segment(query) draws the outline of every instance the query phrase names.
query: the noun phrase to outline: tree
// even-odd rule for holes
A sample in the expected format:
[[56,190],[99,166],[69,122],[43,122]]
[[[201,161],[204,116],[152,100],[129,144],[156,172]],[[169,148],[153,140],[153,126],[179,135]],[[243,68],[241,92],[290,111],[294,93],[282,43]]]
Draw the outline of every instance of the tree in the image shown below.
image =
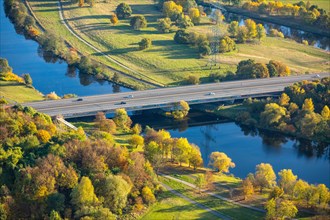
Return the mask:
[[116,14],[113,14],[110,16],[110,20],[111,24],[116,25],[118,22],[118,18]]
[[228,31],[231,36],[236,37],[238,34],[239,29],[239,25],[237,21],[232,21],[228,27]]
[[271,76],[286,76],[290,75],[290,68],[281,62],[279,61],[274,60],[270,60],[267,66],[269,70]]
[[172,115],[174,118],[175,119],[181,119],[185,118],[188,114],[190,109],[189,105],[186,101],[182,100],[180,102],[175,104],[175,109],[176,110],[172,111]]
[[199,77],[194,75],[189,75],[187,81],[191,84],[196,85],[200,83]]
[[[315,135],[318,128],[320,122],[322,122],[322,118],[319,114],[312,112],[308,113],[307,112],[301,120],[297,122],[298,128],[300,129],[301,133],[307,137],[312,137]],[[306,110],[308,108],[313,109],[312,102],[311,103],[311,104],[306,103],[305,107]],[[310,105],[309,107],[306,105]],[[305,101],[306,102],[306,98]],[[304,110],[304,107],[303,108]]]
[[83,176],[80,181],[78,185],[75,187],[73,189],[71,193],[71,202],[77,209],[81,209],[84,206],[88,206],[92,205],[92,206],[98,203],[98,199],[94,193],[94,187],[92,184],[91,180],[87,177]]
[[252,67],[252,71],[250,73],[250,77],[253,78],[267,78],[269,77],[269,73],[268,69],[266,65],[262,63],[255,63]]
[[194,183],[196,186],[200,194],[202,188],[205,186],[206,182],[203,174],[198,174],[194,182]]
[[126,205],[127,201],[127,197],[130,192],[132,187],[127,182],[123,177],[116,175],[110,175],[102,182],[102,186],[98,188],[98,192],[97,190],[99,196],[103,196],[104,200],[104,207],[108,208],[113,212],[118,214],[122,212],[121,211]]
[[52,209],[49,219],[52,220],[62,220],[61,216],[60,215],[57,211],[53,210]]
[[135,16],[131,18],[130,23],[131,27],[135,30],[139,30],[143,28],[146,28],[147,26],[147,21],[143,15],[137,15],[139,16]]
[[166,17],[167,18],[159,19],[158,20],[158,28],[157,26],[158,31],[162,32],[163,33],[169,33],[171,28],[172,23],[171,19]]
[[12,72],[12,69],[9,65],[7,59],[1,58],[0,59],[0,75],[5,75],[9,72]]
[[189,155],[189,165],[191,164],[194,168],[195,171],[196,169],[196,168],[201,166],[203,163],[203,161],[200,150],[197,145],[192,145],[191,151]]
[[210,45],[209,47],[209,42],[207,41],[205,41],[201,43],[198,45],[198,48],[201,56],[203,56],[210,55],[212,51],[211,50]]
[[188,44],[189,42],[189,33],[188,33],[184,30],[178,30],[175,35],[174,37],[174,41],[181,44]]
[[249,37],[249,31],[246,26],[240,26],[238,30],[237,39],[237,41],[241,43],[245,43],[246,41]]
[[206,186],[208,190],[214,190],[215,186],[214,185],[214,177],[212,171],[206,171],[205,176]]
[[275,103],[268,103],[270,104],[266,104],[265,109],[260,115],[261,124],[262,124],[268,127],[275,127],[279,126],[284,119],[285,115],[286,115],[286,111],[285,107],[282,107]]
[[305,99],[303,104],[302,106],[302,110],[303,110],[310,113],[314,112],[314,107],[313,100],[310,98],[306,98],[308,99]]
[[139,49],[142,50],[146,49],[151,47],[152,43],[151,39],[149,38],[144,38],[138,43],[139,45]]
[[260,188],[260,192],[262,192],[262,189],[266,187],[267,188],[269,188],[275,186],[276,182],[275,181],[276,179],[276,175],[271,165],[267,163],[261,163],[256,166],[256,170],[255,174],[256,186],[257,184]]
[[142,136],[135,134],[129,139],[129,141],[130,145],[135,146],[136,149],[138,146],[143,146],[144,144],[144,138]]
[[37,136],[40,142],[43,143],[47,143],[51,137],[51,136],[48,131],[41,129],[37,131]]
[[200,13],[198,9],[199,8],[190,8],[188,13],[194,25],[199,24],[200,22]]
[[288,106],[290,101],[290,97],[285,93],[282,93],[279,99],[279,105],[282,106]]
[[220,152],[212,152],[212,154],[210,156],[210,160],[209,165],[210,165],[215,169],[217,169],[219,173],[225,172],[226,173],[230,172],[229,171],[229,168],[233,168],[235,167],[235,163],[233,163],[229,157],[224,153]]
[[272,198],[276,199],[282,197],[284,194],[284,190],[281,188],[277,186],[276,185],[270,193],[269,196],[270,200]]
[[309,186],[310,185],[306,182],[300,179],[295,183],[295,184],[293,188],[293,194],[294,198],[298,199],[299,200],[305,199],[307,190],[308,190]]
[[143,187],[142,192],[142,194],[141,192],[143,198],[146,203],[150,205],[151,204],[155,202],[156,200],[156,199],[150,188],[148,186],[144,186],[146,187]]
[[259,40],[260,42],[261,40],[262,39],[266,37],[266,31],[262,24],[258,24],[256,28],[257,33],[256,36]]
[[277,210],[277,215],[282,219],[291,218],[295,217],[298,212],[298,210],[294,204],[290,201],[288,200],[285,200],[281,201]]
[[177,20],[176,21],[177,26],[180,28],[185,28],[183,29],[194,26],[193,21],[192,23],[191,18],[187,15],[181,14]]
[[124,3],[121,3],[117,6],[116,11],[117,17],[121,19],[123,18],[127,18],[131,16],[132,12],[132,10],[130,6],[128,4]]
[[329,190],[326,186],[325,184],[318,184],[316,189],[317,193],[317,200],[319,201],[317,201],[319,205],[326,207],[328,203],[330,200],[330,194]]
[[252,181],[248,178],[247,178],[245,179],[244,179],[242,183],[243,191],[244,199],[247,199],[249,196],[254,194],[254,189]]
[[78,5],[79,7],[83,7],[84,3],[84,0],[79,0]]
[[271,199],[267,201],[265,205],[265,209],[267,210],[266,217],[266,219],[271,219],[275,218],[276,214],[276,203],[275,199]]
[[256,37],[257,35],[257,27],[255,22],[251,19],[246,19],[244,22],[246,27],[248,31],[247,35],[249,40],[250,40]]
[[236,50],[236,46],[235,41],[230,38],[231,37],[226,36],[224,37],[220,40],[219,48],[219,52],[223,53],[228,52],[235,50]]
[[32,79],[30,75],[31,74],[23,74],[23,77],[24,81],[27,86],[31,86],[32,84]]
[[140,134],[142,130],[142,128],[140,124],[136,123],[132,128],[133,129],[131,129],[134,134]]
[[284,191],[286,193],[292,195],[293,191],[293,189],[297,180],[297,176],[293,174],[291,169],[283,169],[278,173],[279,177],[279,182],[278,180],[279,185]]
[[322,118],[326,120],[329,120],[330,118],[330,111],[328,106],[326,105],[325,105],[322,110],[321,113]]
[[171,18],[172,21],[175,21],[181,16],[183,9],[181,5],[177,5],[174,1],[165,1],[163,4],[163,13],[165,17],[167,17]]
[[189,154],[191,150],[191,146],[186,138],[180,138],[176,140],[175,145],[173,148],[173,155],[174,159],[180,163],[180,167],[182,163],[187,163],[189,160]]
[[118,73],[116,72],[115,72],[112,77],[111,80],[112,82],[116,83],[120,82],[120,78]]
[[217,9],[216,9],[214,13],[214,20],[216,24],[220,24],[224,19],[225,18],[222,13],[221,10]]
[[115,112],[115,117],[113,119],[117,127],[118,127],[125,130],[129,130],[131,126],[132,122],[132,121],[128,115],[125,109],[121,108],[122,109],[116,109]]

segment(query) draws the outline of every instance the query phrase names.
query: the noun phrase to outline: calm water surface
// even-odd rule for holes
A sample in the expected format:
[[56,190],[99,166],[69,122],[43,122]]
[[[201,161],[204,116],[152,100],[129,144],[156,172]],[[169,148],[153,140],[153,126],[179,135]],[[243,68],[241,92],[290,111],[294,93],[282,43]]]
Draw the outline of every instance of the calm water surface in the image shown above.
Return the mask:
[[25,73],[29,73],[33,80],[33,85],[36,89],[45,94],[55,91],[58,95],[62,95],[70,93],[76,94],[80,96],[102,94],[117,92],[131,91],[130,89],[118,86],[105,81],[97,81],[91,76],[83,74],[79,74],[77,70],[68,68],[66,62],[49,58],[44,59],[37,42],[30,40],[26,40],[24,36],[16,33],[14,26],[5,15],[3,5],[3,0],[1,0],[0,7],[0,57],[6,58],[16,74],[20,75]]

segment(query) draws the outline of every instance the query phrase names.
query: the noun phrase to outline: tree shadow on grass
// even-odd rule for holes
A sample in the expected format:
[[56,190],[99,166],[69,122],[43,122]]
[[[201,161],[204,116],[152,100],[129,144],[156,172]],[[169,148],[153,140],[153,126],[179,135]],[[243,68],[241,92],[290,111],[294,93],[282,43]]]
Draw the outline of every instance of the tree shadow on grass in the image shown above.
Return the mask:
[[94,53],[91,55],[97,56],[112,55],[116,55],[125,54],[131,52],[137,51],[140,50],[136,47],[137,48],[131,47],[127,47],[129,48],[123,48],[113,49],[110,51],[105,51],[101,53],[97,52],[98,53]]
[[68,21],[73,21],[87,19],[109,19],[109,23],[108,23],[110,26],[110,16],[108,15],[87,15],[89,16],[74,17],[76,18],[65,19]]

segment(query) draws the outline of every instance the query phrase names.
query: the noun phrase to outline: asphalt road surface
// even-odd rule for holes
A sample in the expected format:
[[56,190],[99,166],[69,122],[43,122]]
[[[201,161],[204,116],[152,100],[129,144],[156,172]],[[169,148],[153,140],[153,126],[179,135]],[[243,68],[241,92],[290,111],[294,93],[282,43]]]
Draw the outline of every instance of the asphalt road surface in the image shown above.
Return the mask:
[[285,87],[297,82],[304,80],[309,80],[318,79],[318,76],[323,77],[330,77],[330,73],[325,73],[321,74],[316,74],[292,76],[260,79],[233,81],[207,84],[165,88],[131,92],[119,93],[102,95],[88,96],[76,98],[58,100],[24,103],[23,106],[30,106],[41,112],[45,113],[51,116],[61,115],[65,118],[69,118],[90,115],[100,111],[109,112],[119,108],[124,108],[128,110],[132,110],[158,108],[170,104],[184,100],[190,104],[208,102],[213,102],[223,100],[236,99],[250,97],[255,97],[259,94],[268,94],[283,91]]

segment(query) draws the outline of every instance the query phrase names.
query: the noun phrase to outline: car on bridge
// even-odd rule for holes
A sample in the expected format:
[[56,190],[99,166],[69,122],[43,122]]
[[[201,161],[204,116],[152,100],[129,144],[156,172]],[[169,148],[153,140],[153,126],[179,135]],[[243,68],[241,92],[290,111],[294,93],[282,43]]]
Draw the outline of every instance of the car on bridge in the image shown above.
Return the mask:
[[125,98],[134,98],[134,96],[132,95],[127,95],[129,96],[125,96]]
[[216,94],[214,92],[210,92],[208,93],[207,94],[207,95],[211,95],[212,96]]
[[83,98],[79,98],[75,101],[83,101]]

